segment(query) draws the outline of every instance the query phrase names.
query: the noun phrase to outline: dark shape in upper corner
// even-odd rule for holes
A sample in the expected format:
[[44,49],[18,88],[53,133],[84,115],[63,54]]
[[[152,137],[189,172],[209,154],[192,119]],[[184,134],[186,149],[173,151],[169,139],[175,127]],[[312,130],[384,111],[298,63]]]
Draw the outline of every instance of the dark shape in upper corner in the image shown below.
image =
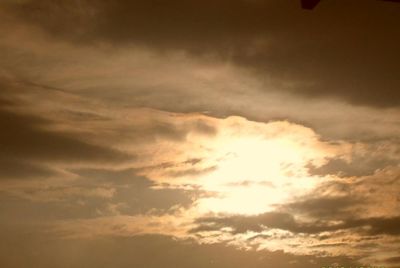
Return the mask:
[[[301,5],[303,9],[312,9],[321,1],[319,0],[301,0]],[[400,0],[382,0],[380,1],[384,1],[395,2],[400,3]]]
[[301,5],[303,9],[312,9],[321,1],[319,0],[301,0]]

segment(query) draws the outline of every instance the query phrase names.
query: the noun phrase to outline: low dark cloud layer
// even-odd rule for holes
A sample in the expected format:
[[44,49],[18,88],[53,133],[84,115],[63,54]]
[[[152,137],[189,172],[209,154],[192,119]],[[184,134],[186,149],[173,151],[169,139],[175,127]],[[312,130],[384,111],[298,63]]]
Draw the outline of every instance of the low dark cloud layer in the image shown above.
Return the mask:
[[[178,241],[166,236],[151,235],[122,238],[115,237],[91,240],[58,240],[51,237],[46,238],[35,233],[29,233],[25,231],[16,236],[4,235],[0,243],[0,257],[4,266],[11,267],[24,267],[28,266],[48,268],[53,267],[83,267],[87,268],[98,267],[146,267],[150,268],[169,267],[196,268],[210,267],[221,268],[237,268],[246,267],[259,268],[263,267],[304,268],[312,266],[319,267],[336,263],[347,265],[357,265],[356,261],[346,257],[325,257],[297,256],[281,252],[251,251],[241,251],[225,244],[199,245],[190,240]],[[36,250],[31,251],[32,247]],[[25,257],[20,258],[21,254]]]

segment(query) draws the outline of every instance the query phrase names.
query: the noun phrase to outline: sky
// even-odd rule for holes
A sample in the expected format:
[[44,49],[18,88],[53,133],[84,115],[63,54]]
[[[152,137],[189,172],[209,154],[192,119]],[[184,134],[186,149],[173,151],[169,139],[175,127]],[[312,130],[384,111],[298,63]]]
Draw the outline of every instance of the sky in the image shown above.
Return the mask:
[[113,0],[0,0],[0,266],[10,268],[97,267],[196,268],[277,267],[288,268],[376,266],[390,268],[400,268],[400,4],[388,1],[324,0],[313,10],[301,10],[300,1],[288,0]]

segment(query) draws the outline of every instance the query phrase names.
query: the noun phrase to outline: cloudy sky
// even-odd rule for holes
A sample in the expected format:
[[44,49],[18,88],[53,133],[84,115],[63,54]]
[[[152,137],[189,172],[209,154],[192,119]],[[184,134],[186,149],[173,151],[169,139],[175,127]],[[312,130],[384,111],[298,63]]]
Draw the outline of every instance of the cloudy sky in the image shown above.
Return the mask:
[[312,11],[300,9],[300,1],[286,0],[0,0],[0,266],[12,268],[96,267],[201,268],[277,267],[288,268],[370,265],[392,268],[400,266],[400,5],[394,2],[370,0],[324,0]]

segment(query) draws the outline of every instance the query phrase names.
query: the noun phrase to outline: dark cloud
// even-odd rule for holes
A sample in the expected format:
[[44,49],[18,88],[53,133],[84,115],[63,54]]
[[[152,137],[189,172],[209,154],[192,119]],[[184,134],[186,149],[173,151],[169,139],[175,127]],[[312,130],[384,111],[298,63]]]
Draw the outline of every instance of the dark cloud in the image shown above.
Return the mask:
[[392,264],[400,264],[400,256],[396,256],[396,257],[387,258],[385,261]]
[[[45,222],[72,219],[93,219],[98,217],[124,215],[142,215],[146,214],[157,215],[172,213],[177,209],[183,207],[188,208],[194,201],[199,192],[179,189],[153,189],[154,183],[147,178],[137,175],[134,169],[116,171],[103,169],[83,169],[72,171],[79,176],[73,182],[60,186],[52,186],[36,188],[27,186],[17,195],[0,191],[0,222],[9,222],[16,223],[21,221],[28,222]],[[29,174],[28,178],[33,177]]]
[[356,266],[358,263],[350,258],[341,256],[332,257],[297,256],[278,251],[274,252],[253,250],[243,251],[224,244],[200,245],[190,240],[184,240],[180,241],[167,236],[149,235],[126,237],[107,237],[90,240],[70,239],[58,240],[48,235],[40,236],[35,232],[25,230],[21,228],[18,233],[12,232],[13,236],[5,232],[0,242],[0,259],[3,267],[40,267],[44,268],[57,267],[83,267],[87,268],[98,267],[113,267],[126,268],[137,267],[158,268],[162,267],[201,268],[205,267],[232,268],[253,267],[251,268],[272,267],[293,268],[320,267],[337,263]]
[[168,213],[174,207],[188,207],[193,203],[198,193],[194,191],[178,189],[167,189],[169,188],[154,189],[155,183],[144,177],[137,175],[137,171],[133,169],[115,171],[102,169],[87,169],[85,170],[79,170],[75,171],[81,178],[75,185],[89,189],[94,187],[107,186],[114,188],[115,190],[113,197],[104,201],[105,204],[120,204],[118,212],[123,215],[131,215],[144,214],[150,212],[158,214]]
[[109,118],[102,116],[99,115],[94,113],[79,111],[68,110],[66,109],[67,110],[62,110],[61,109],[60,114],[75,122],[84,121],[82,122],[93,121],[106,121],[110,120]]
[[[0,133],[0,164],[2,171],[0,177],[8,179],[21,178],[47,177],[58,173],[48,166],[52,163],[114,163],[123,162],[134,157],[127,154],[113,149],[94,144],[84,141],[84,137],[77,134],[67,132],[50,130],[54,122],[31,114],[16,112],[19,107],[10,97],[3,93],[0,99],[3,99],[0,108],[0,123],[2,130]],[[11,93],[5,89],[4,92]]]
[[280,229],[289,231],[295,233],[307,233],[312,234],[327,231],[331,231],[340,229],[342,225],[329,225],[322,223],[315,222],[312,224],[304,224],[299,222],[290,214],[282,212],[270,212],[253,216],[239,216],[217,217],[207,217],[198,219],[197,222],[200,225],[196,228],[191,230],[191,232],[197,232],[219,230],[225,227],[229,227],[233,228],[233,233],[243,233],[249,231],[261,232],[265,229]]
[[380,218],[376,217],[364,219],[350,220],[349,220],[345,223],[345,227],[349,228],[356,227],[365,226],[369,227],[367,232],[370,234],[375,235],[383,234],[392,235],[400,235],[400,229],[397,227],[400,226],[400,218],[398,215],[397,217],[385,218]]
[[32,114],[16,112],[21,106],[13,99],[14,95],[8,88],[7,83],[1,83],[0,87],[4,89],[0,97],[0,123],[2,130],[0,133],[0,167],[1,171],[0,178],[9,180],[18,179],[28,179],[45,178],[58,175],[63,176],[55,169],[54,164],[59,163],[74,163],[78,164],[87,163],[113,163],[124,162],[135,157],[122,152],[109,148],[84,141],[84,137],[77,134],[67,132],[50,130],[54,122]]
[[193,122],[187,122],[180,124],[176,124],[176,122],[166,121],[166,117],[162,119],[152,118],[149,116],[147,122],[141,125],[138,125],[133,122],[131,124],[123,124],[122,126],[114,125],[112,130],[109,130],[105,135],[112,133],[119,141],[123,141],[131,143],[149,143],[156,142],[160,140],[169,140],[173,142],[184,142],[187,138],[188,134],[193,133],[199,134],[205,136],[213,136],[217,133],[217,129],[213,126],[201,120],[193,120]]
[[165,138],[173,140],[181,141],[185,139],[188,133],[192,132],[200,134],[207,136],[214,136],[217,132],[215,127],[199,120],[178,126],[169,123],[156,121],[155,119],[152,123],[150,127],[144,131],[142,129],[144,135],[146,135],[155,139],[159,137]]
[[73,134],[44,130],[52,123],[43,119],[33,116],[14,113],[7,110],[0,110],[0,124],[3,130],[0,134],[0,144],[2,149],[1,154],[8,157],[15,158],[27,158],[40,160],[81,162],[94,161],[98,161],[102,162],[109,161],[120,161],[128,159],[128,155],[122,153],[111,149],[95,145],[79,140],[79,137],[74,137]]
[[15,179],[38,178],[44,178],[53,176],[59,173],[50,168],[36,164],[31,163],[27,161],[20,159],[11,158],[6,156],[0,156],[0,167],[1,173],[0,178],[5,179]]
[[296,220],[294,216],[290,214],[282,212],[270,212],[253,216],[238,216],[216,217],[206,217],[198,219],[197,222],[199,226],[191,230],[192,233],[207,231],[213,231],[220,230],[225,227],[229,227],[233,229],[232,233],[243,233],[250,231],[260,232],[266,229],[279,229],[289,231],[293,233],[318,234],[324,232],[352,229],[356,231],[370,235],[379,235],[383,234],[392,235],[399,235],[400,231],[397,227],[400,223],[400,217],[383,218],[375,217],[360,219],[351,219],[353,218],[342,219],[341,223],[330,224],[325,221],[317,220],[311,223],[304,223]]
[[211,172],[216,170],[218,168],[215,166],[211,166],[213,167],[201,168],[191,168],[180,170],[166,172],[165,175],[172,177],[176,177],[193,176],[203,175]]
[[285,204],[284,208],[297,214],[299,213],[304,214],[316,219],[325,218],[323,219],[329,218],[330,219],[347,217],[353,213],[354,213],[354,207],[359,204],[364,202],[360,197],[355,197],[347,195],[345,196],[326,196],[304,199],[306,200],[297,200],[292,203]]
[[371,155],[360,157],[353,157],[350,163],[340,158],[335,158],[329,159],[327,163],[319,167],[316,167],[312,165],[308,165],[309,171],[311,175],[336,175],[340,177],[349,177],[356,176],[356,177],[372,175],[376,171],[385,167],[392,165],[397,165],[398,161],[384,156],[374,157]]
[[[1,194],[0,198],[1,202],[0,207],[0,221],[4,224],[17,224],[23,222],[33,224],[38,222],[45,223],[59,220],[76,219],[89,219],[102,216],[102,214],[111,214],[107,209],[107,200],[99,196],[86,196],[82,194],[68,194],[68,188],[53,188],[51,189],[43,190],[34,189],[30,190],[26,190],[25,195],[32,198],[36,198],[39,200],[33,200],[11,196],[4,193]],[[82,192],[86,191],[87,193],[93,189],[77,189]],[[49,198],[54,198],[54,200],[46,200]],[[42,197],[36,196],[41,194]],[[44,200],[40,200],[40,198],[44,198]]]
[[110,42],[117,45],[122,45],[131,43],[162,50],[182,50],[201,55],[213,55],[253,69],[262,76],[272,77],[278,81],[275,87],[308,97],[325,96],[339,98],[352,103],[382,107],[399,106],[399,62],[396,60],[399,56],[400,31],[397,4],[371,0],[361,2],[354,0],[343,3],[331,1],[323,2],[316,11],[310,12],[300,9],[298,1],[247,1],[243,0],[199,1],[174,0],[166,2],[158,0],[144,1],[129,1],[125,0],[111,1],[96,0],[74,1],[60,0],[56,1],[40,0],[7,5],[9,13],[16,14],[24,20],[40,27],[52,35],[80,43]]

